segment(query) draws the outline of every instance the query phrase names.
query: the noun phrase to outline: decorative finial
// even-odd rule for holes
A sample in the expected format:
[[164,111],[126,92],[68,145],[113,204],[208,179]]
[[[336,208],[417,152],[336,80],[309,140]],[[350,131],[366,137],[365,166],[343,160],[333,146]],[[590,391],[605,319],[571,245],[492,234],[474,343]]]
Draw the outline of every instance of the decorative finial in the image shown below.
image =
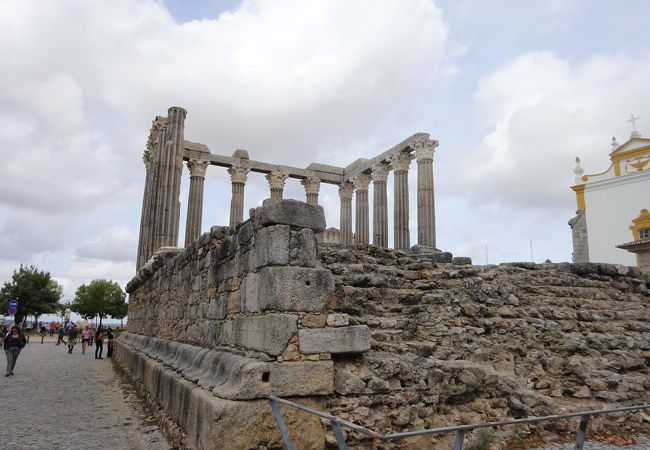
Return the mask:
[[581,179],[584,172],[583,168],[581,167],[580,162],[581,161],[579,157],[575,158],[576,165],[573,171],[575,175],[575,180],[574,180],[576,185],[581,184],[583,183]]
[[627,123],[631,123],[633,129],[630,135],[631,138],[640,137],[641,137],[641,135],[637,130],[635,124],[636,121],[640,119],[639,115],[635,117],[632,113],[630,119],[625,122]]
[[611,144],[612,150],[616,150],[619,146],[620,148],[620,144],[617,142],[615,137],[612,137],[612,141]]

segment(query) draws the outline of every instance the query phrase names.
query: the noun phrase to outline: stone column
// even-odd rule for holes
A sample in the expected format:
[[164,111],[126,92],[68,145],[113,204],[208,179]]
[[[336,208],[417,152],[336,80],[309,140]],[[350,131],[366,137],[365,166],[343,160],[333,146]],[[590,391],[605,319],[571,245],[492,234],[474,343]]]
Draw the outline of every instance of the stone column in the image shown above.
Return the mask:
[[373,244],[377,246],[384,247],[388,247],[388,217],[387,194],[387,179],[391,166],[386,163],[381,163],[374,166],[372,170],[373,190]]
[[233,166],[227,169],[231,177],[232,187],[232,192],[230,208],[230,218],[229,227],[235,227],[243,221],[244,201],[244,191],[247,175],[250,169],[242,166]]
[[417,191],[418,223],[418,244],[422,246],[432,247],[436,247],[435,206],[433,170],[433,155],[438,142],[436,141],[426,140],[428,141],[418,142],[414,145],[418,168]]
[[354,187],[356,194],[355,223],[355,243],[360,244],[369,244],[369,218],[368,195],[368,188],[370,181],[370,174],[361,173],[354,178]]
[[153,252],[163,246],[177,246],[180,216],[180,204],[179,200],[182,169],[182,161],[184,149],[184,122],[187,112],[181,107],[170,107],[168,111],[168,117],[161,133],[161,142],[159,146],[159,156],[156,161],[157,165],[156,170],[157,174],[156,187],[155,214],[154,226]]
[[186,163],[190,173],[190,186],[189,190],[187,214],[186,220],[185,247],[199,237],[201,233],[204,185],[205,175],[209,162],[192,159]]
[[304,186],[306,194],[306,201],[308,204],[317,205],[320,187],[321,182],[319,178],[315,176],[309,176],[306,178],[301,180],[301,184]]
[[141,217],[141,236],[138,255],[139,259],[138,268],[144,265],[153,254],[155,250],[154,245],[157,212],[156,208],[156,204],[158,192],[157,183],[159,179],[160,157],[162,150],[162,146],[165,124],[168,118],[160,116],[156,116],[152,123],[143,159],[146,169],[145,186],[143,198],[143,209]]
[[349,182],[345,182],[339,186],[340,208],[340,228],[341,244],[346,245],[350,245],[352,242],[352,205],[353,185]]
[[276,199],[282,199],[285,182],[288,176],[282,172],[276,171],[270,173],[266,175],[266,178],[269,183],[271,194],[271,198]]
[[146,241],[148,238],[150,223],[150,217],[149,213],[151,196],[151,150],[146,149],[143,155],[143,161],[145,165],[146,172],[142,206],[140,227],[138,253],[137,255],[136,270],[138,270],[147,261],[147,254]]
[[391,163],[394,169],[394,248],[399,249],[406,250],[410,248],[409,230],[409,204],[408,181],[408,173],[410,162],[413,157],[409,152],[400,151],[391,156]]

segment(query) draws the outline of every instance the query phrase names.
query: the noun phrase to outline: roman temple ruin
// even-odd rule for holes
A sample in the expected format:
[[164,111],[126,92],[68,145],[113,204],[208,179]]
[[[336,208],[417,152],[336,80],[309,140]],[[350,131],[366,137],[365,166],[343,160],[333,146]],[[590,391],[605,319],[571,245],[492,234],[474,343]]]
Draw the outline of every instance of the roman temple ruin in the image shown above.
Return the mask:
[[[254,161],[241,149],[229,157],[213,155],[206,146],[184,140],[185,110],[170,107],[167,117],[156,117],[145,153],[146,176],[136,274],[126,287],[129,294],[128,330],[116,341],[116,356],[143,388],[165,431],[179,448],[279,449],[285,447],[266,396],[275,395],[324,411],[384,434],[646,403],[650,402],[650,277],[633,266],[591,263],[471,265],[471,261],[436,249],[432,159],[437,142],[420,132],[370,160],[357,160],[345,169],[314,163],[303,169]],[[200,229],[205,171],[212,165],[226,167],[232,178],[230,225]],[[317,417],[295,409],[282,409],[295,449],[329,449],[337,442],[331,428]],[[450,448],[454,436],[417,436],[385,443],[346,429],[345,436],[349,449]],[[320,182],[339,186],[341,219],[339,235],[327,237],[324,211],[318,200]],[[414,157],[418,164],[418,243],[425,251],[409,250],[408,170]],[[577,422],[566,420],[495,431],[501,441],[534,433],[542,436],[576,430]],[[266,174],[270,196],[244,219],[243,203],[246,181],[251,172]],[[183,160],[191,170],[185,245],[179,248],[179,197]],[[625,417],[592,419],[588,426],[595,431],[649,426],[643,412]],[[394,171],[394,249],[388,246],[387,176]],[[305,188],[306,202],[283,198],[284,185],[288,178],[299,179]],[[369,244],[369,185],[373,181],[373,244]],[[356,192],[356,215],[353,229],[352,200]]]

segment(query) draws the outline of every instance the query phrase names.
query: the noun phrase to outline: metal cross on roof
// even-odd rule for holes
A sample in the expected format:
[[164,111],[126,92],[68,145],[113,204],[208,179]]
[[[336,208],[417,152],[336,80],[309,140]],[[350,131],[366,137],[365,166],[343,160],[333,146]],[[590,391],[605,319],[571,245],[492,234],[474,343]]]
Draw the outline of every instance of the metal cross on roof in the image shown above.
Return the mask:
[[635,126],[635,122],[641,118],[639,116],[635,117],[632,113],[630,119],[625,122],[627,123],[631,123],[633,128],[633,131],[637,131]]

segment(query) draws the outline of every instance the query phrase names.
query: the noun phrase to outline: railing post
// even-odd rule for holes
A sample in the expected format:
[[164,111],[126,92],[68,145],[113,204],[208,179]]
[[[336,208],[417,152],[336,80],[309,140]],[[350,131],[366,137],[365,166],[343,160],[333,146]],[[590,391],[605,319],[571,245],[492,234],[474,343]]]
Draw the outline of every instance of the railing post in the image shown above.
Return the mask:
[[343,434],[340,426],[337,422],[333,421],[330,421],[331,425],[337,441],[338,447],[341,450],[347,450],[347,448],[344,435]]
[[287,448],[287,450],[294,450],[291,441],[288,431],[284,422],[282,418],[281,412],[278,405],[274,399],[268,398],[271,405],[273,413],[284,441]]
[[574,450],[581,450],[584,448],[584,444],[586,433],[587,428],[590,415],[582,415],[581,418],[578,430],[576,436],[576,440]]
[[465,431],[463,430],[458,430],[456,434],[453,450],[462,450],[463,446],[464,437]]

